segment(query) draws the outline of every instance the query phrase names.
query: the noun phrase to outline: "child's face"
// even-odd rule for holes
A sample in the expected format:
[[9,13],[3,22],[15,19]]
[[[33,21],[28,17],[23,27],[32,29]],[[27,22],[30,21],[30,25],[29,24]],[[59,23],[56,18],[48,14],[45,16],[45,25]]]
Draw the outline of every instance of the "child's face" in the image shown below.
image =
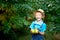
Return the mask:
[[38,21],[40,21],[42,18],[42,14],[38,12],[36,12],[35,16]]

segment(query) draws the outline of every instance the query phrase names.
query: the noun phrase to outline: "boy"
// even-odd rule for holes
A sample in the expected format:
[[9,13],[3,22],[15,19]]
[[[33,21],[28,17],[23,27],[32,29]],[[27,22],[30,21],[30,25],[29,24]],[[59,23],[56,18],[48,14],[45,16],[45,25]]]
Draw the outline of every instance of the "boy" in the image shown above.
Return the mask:
[[[42,19],[45,17],[44,11],[42,9],[38,9],[38,10],[34,12],[34,13],[36,20],[32,22],[32,24],[30,26],[31,31],[32,35],[32,40],[44,40],[44,36],[43,36],[45,32],[46,28],[46,24],[44,23]],[[36,30],[35,29],[39,30],[36,32],[38,33],[35,32]],[[35,33],[33,33],[33,32],[34,29],[35,31],[34,30]]]

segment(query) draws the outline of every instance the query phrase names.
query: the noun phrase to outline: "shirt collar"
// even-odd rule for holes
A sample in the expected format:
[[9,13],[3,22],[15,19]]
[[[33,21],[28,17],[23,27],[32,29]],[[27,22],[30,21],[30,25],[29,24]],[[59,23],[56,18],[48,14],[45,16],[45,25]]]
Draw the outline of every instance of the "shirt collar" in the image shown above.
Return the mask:
[[35,25],[36,24],[42,25],[43,24],[43,20],[40,20],[39,23],[36,19],[35,21]]

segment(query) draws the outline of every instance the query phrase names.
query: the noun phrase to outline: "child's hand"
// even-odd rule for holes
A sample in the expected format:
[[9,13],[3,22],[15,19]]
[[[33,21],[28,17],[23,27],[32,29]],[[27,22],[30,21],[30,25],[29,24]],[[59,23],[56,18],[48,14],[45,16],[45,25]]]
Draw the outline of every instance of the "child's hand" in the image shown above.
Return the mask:
[[41,31],[37,32],[42,35],[44,35],[44,32],[39,32]]

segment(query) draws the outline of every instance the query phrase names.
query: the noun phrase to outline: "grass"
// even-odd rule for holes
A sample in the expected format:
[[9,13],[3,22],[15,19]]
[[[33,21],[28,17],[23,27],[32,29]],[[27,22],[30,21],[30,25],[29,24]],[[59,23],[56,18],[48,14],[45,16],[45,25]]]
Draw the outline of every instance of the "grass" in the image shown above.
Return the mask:
[[[19,35],[18,40],[31,40],[31,34],[27,34],[27,35],[20,36]],[[44,39],[47,40],[56,40],[56,38],[54,38],[54,37],[51,33],[47,33],[47,34]]]
[[31,40],[31,35],[30,34],[28,35],[20,36],[18,40]]

